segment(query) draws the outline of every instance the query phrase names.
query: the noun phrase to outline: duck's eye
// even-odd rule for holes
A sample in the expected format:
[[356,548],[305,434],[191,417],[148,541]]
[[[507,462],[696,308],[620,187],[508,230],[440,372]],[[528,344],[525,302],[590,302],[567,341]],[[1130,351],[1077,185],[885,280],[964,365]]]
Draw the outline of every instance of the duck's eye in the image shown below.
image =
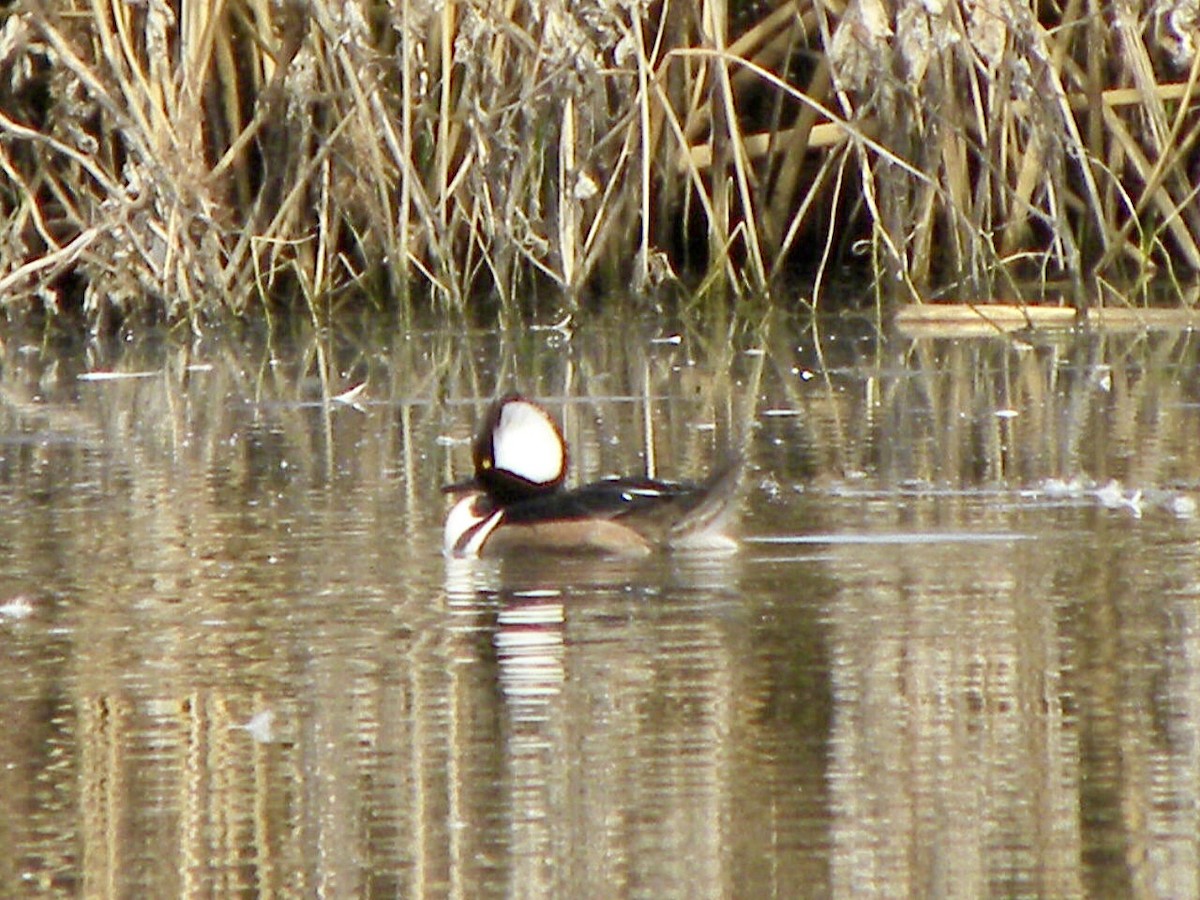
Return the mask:
[[480,467],[485,470],[489,470],[492,466],[492,461],[486,458],[481,461]]

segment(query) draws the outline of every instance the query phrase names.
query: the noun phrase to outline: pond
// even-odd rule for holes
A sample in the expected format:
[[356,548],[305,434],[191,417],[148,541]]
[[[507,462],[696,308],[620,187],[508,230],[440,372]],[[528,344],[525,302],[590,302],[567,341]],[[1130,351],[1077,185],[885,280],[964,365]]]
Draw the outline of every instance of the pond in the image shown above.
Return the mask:
[[[0,348],[0,777],[0,892],[5,896],[353,896],[394,897],[1195,896],[1200,893],[1200,346],[1191,332],[937,338],[878,332],[869,322],[816,324],[773,314],[760,321],[633,319],[487,332],[452,326],[355,334],[228,334],[60,345],[8,334]],[[574,483],[614,473],[697,479],[731,456],[747,458],[738,553],[625,560],[527,557],[487,563],[442,557],[443,485],[469,473],[471,435],[490,398],[514,386],[541,400],[565,428]]]

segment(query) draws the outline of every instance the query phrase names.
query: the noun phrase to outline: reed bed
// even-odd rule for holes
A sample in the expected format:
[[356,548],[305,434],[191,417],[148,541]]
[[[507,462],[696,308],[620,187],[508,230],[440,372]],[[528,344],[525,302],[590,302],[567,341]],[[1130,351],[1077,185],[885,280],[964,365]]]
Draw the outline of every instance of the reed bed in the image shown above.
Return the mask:
[[689,295],[762,295],[821,307],[822,289],[847,274],[871,277],[881,298],[915,303],[949,291],[972,300],[1035,299],[1054,280],[1100,300],[1164,273],[1180,285],[1200,270],[1196,22],[1186,3],[1077,0],[1035,6],[1020,0],[721,2],[565,0],[334,2],[48,0],[11,5],[0,25],[0,300],[7,310],[79,311],[92,323],[143,311],[191,321],[222,311],[254,315],[297,304],[322,317],[350,306],[414,301],[457,312],[480,305],[517,315],[537,296],[601,300],[675,284]]

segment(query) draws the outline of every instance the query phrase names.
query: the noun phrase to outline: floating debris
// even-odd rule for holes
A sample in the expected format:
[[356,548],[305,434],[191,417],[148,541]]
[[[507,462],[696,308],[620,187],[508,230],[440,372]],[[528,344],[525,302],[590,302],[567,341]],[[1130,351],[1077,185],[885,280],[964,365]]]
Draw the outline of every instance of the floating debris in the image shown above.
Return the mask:
[[367,382],[364,381],[331,398],[333,402],[348,406],[360,412],[365,412],[364,407],[360,405],[357,401],[366,388]]
[[1042,493],[1048,498],[1054,499],[1075,498],[1082,498],[1092,485],[1076,477],[1068,481],[1056,478],[1047,479],[1042,484]]
[[275,714],[272,710],[265,710],[256,714],[246,723],[238,727],[246,731],[256,743],[271,743],[275,738],[273,726]]
[[1102,487],[1096,490],[1095,495],[1097,500],[1104,506],[1111,509],[1119,507],[1123,503],[1124,497],[1123,490],[1119,482],[1115,480],[1111,480]]
[[32,615],[35,609],[32,599],[28,595],[19,594],[0,604],[0,618],[23,619]]
[[1095,496],[1106,509],[1126,509],[1137,518],[1142,518],[1143,491],[1138,490],[1127,495],[1117,480],[1111,480],[1101,488],[1097,490]]
[[571,337],[572,314],[568,313],[562,319],[555,323],[547,325],[545,324],[535,324],[530,326],[530,331],[551,331],[556,332],[566,337]]
[[777,502],[782,498],[783,492],[782,486],[778,480],[772,475],[767,475],[760,480],[759,489],[767,500],[771,502]]
[[127,372],[96,371],[79,374],[76,380],[87,382],[96,382],[152,378],[161,375],[161,371],[141,371]]
[[1168,510],[1178,518],[1186,519],[1190,519],[1195,517],[1197,513],[1197,502],[1193,497],[1184,495],[1175,495],[1168,500],[1166,506]]

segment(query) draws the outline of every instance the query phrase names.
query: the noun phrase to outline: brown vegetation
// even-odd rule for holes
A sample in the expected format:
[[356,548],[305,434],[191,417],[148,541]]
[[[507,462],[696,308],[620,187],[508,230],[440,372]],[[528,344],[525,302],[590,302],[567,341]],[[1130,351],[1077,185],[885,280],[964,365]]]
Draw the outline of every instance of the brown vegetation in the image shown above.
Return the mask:
[[493,294],[509,312],[533,285],[550,285],[573,297],[588,289],[641,291],[678,278],[694,292],[716,285],[747,293],[793,291],[798,276],[819,287],[850,263],[877,275],[882,294],[918,301],[945,287],[973,298],[1022,295],[1017,281],[1065,278],[1104,300],[1103,285],[1164,272],[1180,282],[1200,269],[1196,23],[1187,6],[1168,1],[1028,5],[1017,0],[724,3],[607,3],[600,0],[327,2],[49,0],[16,5],[0,23],[0,301],[10,307],[82,308],[89,317],[150,307],[185,318],[219,309],[243,312],[300,297],[322,314],[344,297],[424,297],[447,309]]

